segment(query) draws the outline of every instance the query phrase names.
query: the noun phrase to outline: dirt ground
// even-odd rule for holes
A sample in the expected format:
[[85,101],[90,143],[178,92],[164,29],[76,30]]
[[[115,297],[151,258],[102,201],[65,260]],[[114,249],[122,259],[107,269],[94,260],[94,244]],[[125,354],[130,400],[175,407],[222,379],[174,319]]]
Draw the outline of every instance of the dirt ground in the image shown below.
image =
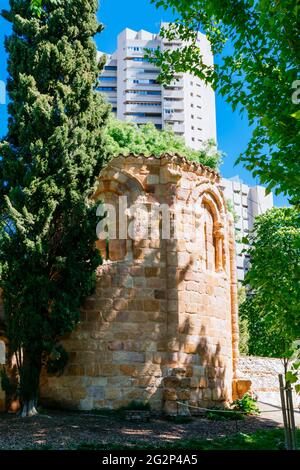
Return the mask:
[[100,414],[91,414],[80,412],[61,412],[47,411],[33,418],[20,418],[12,414],[0,414],[0,450],[17,449],[42,448],[48,446],[52,449],[63,449],[76,448],[77,445],[85,443],[102,444],[106,443],[113,444],[145,443],[157,446],[163,442],[173,442],[180,439],[191,439],[210,438],[231,435],[237,432],[249,433],[261,429],[275,428],[281,425],[278,421],[272,419],[270,415],[266,418],[261,416],[257,417],[247,417],[242,421],[211,421],[201,417],[193,418],[190,422],[178,423],[161,419],[152,419],[148,422],[137,422],[127,421],[116,416],[109,416]]

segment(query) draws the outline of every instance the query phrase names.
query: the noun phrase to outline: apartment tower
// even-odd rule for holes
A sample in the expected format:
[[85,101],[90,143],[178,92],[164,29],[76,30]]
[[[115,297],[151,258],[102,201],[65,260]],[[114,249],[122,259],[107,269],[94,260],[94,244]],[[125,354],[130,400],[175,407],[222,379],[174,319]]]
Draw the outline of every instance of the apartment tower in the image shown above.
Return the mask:
[[[216,120],[215,97],[214,91],[199,79],[188,73],[177,74],[174,80],[167,86],[163,86],[156,80],[161,70],[144,57],[146,49],[172,49],[182,46],[182,42],[175,40],[170,41],[155,34],[143,30],[135,31],[127,28],[118,35],[117,50],[111,55],[107,56],[107,61],[100,78],[99,90],[106,95],[118,119],[125,121],[132,121],[138,124],[143,124],[151,122],[159,129],[171,128],[175,134],[183,137],[187,145],[194,149],[199,149],[203,141],[210,139],[216,140]],[[203,55],[203,61],[209,65],[213,65],[213,57],[209,43],[205,35],[199,33],[197,41]]]

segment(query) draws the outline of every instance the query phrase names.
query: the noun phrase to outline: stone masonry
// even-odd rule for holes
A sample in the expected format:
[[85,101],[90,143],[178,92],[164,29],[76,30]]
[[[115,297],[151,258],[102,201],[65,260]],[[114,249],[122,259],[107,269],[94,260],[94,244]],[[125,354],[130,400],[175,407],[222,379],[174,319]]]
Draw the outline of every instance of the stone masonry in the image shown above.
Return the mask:
[[[162,206],[169,209],[170,237],[165,239],[161,236],[163,223],[161,216],[156,220],[156,237],[143,237],[133,240],[127,233],[120,238],[97,242],[105,262],[98,268],[96,292],[83,304],[80,323],[75,331],[62,340],[69,354],[69,362],[62,376],[43,376],[41,387],[41,399],[43,403],[69,408],[87,410],[105,408],[115,409],[134,401],[149,402],[152,408],[159,411],[166,408],[166,400],[178,397],[195,406],[222,404],[232,399],[232,383],[235,378],[238,356],[237,288],[235,270],[234,235],[232,216],[227,213],[225,201],[219,186],[219,175],[213,170],[175,155],[165,155],[160,158],[128,155],[115,158],[101,173],[95,199],[114,205],[117,212],[127,213],[120,205],[120,196],[126,196],[128,207],[142,203],[147,209],[147,214],[137,210],[129,215],[129,220],[141,232],[156,207]],[[181,222],[176,219],[175,209],[179,203],[187,210]],[[181,375],[179,391],[172,395],[172,383],[178,379],[176,369]],[[201,207],[201,214],[191,217],[194,206]],[[174,236],[175,232],[182,229],[182,234]]]

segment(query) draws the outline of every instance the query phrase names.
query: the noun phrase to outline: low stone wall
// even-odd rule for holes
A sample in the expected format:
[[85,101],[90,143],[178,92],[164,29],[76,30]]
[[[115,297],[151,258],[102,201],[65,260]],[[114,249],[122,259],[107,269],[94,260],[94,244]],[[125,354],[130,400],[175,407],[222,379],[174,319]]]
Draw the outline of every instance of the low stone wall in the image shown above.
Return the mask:
[[[266,403],[277,405],[280,405],[280,398],[278,378],[278,374],[284,373],[283,363],[281,359],[250,356],[240,356],[238,364],[237,377],[240,379],[250,379],[252,382],[252,390],[257,394],[259,401]],[[300,406],[300,397],[294,394],[294,406]]]

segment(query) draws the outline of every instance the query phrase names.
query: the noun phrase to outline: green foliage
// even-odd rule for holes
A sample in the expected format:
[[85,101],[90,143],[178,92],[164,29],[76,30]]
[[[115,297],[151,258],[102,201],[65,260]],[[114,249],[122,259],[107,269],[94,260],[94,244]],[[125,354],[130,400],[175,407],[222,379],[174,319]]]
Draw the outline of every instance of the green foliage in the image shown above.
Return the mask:
[[245,356],[249,355],[249,344],[248,346],[249,340],[249,330],[248,319],[241,316],[239,316],[239,351],[241,355]]
[[233,421],[231,420],[237,421],[242,420],[244,419],[244,415],[239,411],[238,411],[231,409],[225,410],[221,410],[217,408],[211,408],[211,410],[206,412],[206,418],[212,421]]
[[0,144],[0,208],[3,237],[0,242],[1,286],[3,290],[6,330],[12,351],[16,353],[20,377],[22,402],[36,399],[43,358],[53,352],[53,348],[62,335],[73,330],[79,319],[79,310],[84,298],[92,292],[95,285],[95,271],[101,260],[95,245],[97,217],[95,205],[91,199],[100,170],[108,157],[104,149],[104,128],[110,109],[96,89],[99,73],[95,44],[92,37],[103,29],[97,20],[98,0],[77,0],[43,1],[41,15],[37,16],[28,8],[29,0],[11,1],[11,11],[2,12],[4,17],[12,23],[13,31],[4,44],[9,55],[8,67],[9,77],[7,87],[10,97],[8,134]]
[[30,9],[32,13],[32,15],[39,17],[43,14],[44,8],[44,7],[55,6],[63,5],[63,0],[30,0]]
[[148,156],[152,155],[159,157],[166,152],[171,153],[176,153],[186,157],[188,159],[198,162],[215,169],[220,165],[222,158],[222,152],[218,151],[214,142],[210,140],[204,143],[202,149],[197,151],[193,150],[186,146],[184,140],[176,135],[170,130],[157,130],[152,123],[139,126],[134,123],[119,121],[111,116],[106,129],[106,147],[108,152],[112,157],[121,154],[125,155],[132,153],[138,155],[142,153]]
[[67,365],[68,359],[68,354],[64,347],[60,344],[56,344],[58,345],[55,345],[50,353],[47,357],[45,361],[46,369],[49,374],[62,374],[66,365]]
[[257,405],[257,399],[252,396],[247,392],[243,397],[232,402],[230,409],[222,410],[216,407],[209,410],[206,414],[207,419],[216,421],[237,420],[243,420],[245,415],[252,415],[260,413],[259,409]]
[[251,257],[251,267],[245,278],[245,283],[250,290],[250,294],[246,300],[240,307],[240,317],[248,320],[249,340],[249,354],[273,357],[291,357],[291,348],[292,342],[300,337],[300,250],[300,216],[297,209],[291,208],[275,208],[258,217],[254,225],[254,230],[250,238],[250,246],[249,253]]
[[287,383],[291,384],[294,388],[296,392],[296,393],[300,394],[300,340],[298,340],[293,342],[292,347],[292,351],[293,351],[291,359],[291,363],[290,370],[286,372],[286,376],[285,378]]
[[260,411],[257,405],[257,399],[252,396],[248,393],[247,393],[240,399],[238,399],[234,401],[231,405],[233,409],[233,410],[241,412],[246,414],[249,415],[259,414],[261,412]]
[[[249,348],[248,344],[249,340],[249,332],[248,319],[240,315],[239,316],[239,350],[240,354],[245,356],[249,354]],[[238,289],[238,301],[239,311],[241,306],[246,299],[246,290],[244,286],[243,286]]]
[[[158,7],[171,8],[178,17],[174,25],[162,31],[162,35],[170,40],[178,37],[186,42],[179,50],[156,50],[153,59],[162,71],[160,78],[165,83],[170,82],[176,73],[189,72],[210,84],[225,98],[232,108],[248,115],[249,121],[254,129],[247,150],[238,158],[253,175],[259,177],[262,184],[267,184],[269,190],[274,189],[276,193],[282,192],[291,196],[294,204],[300,203],[300,161],[299,157],[300,145],[299,93],[295,87],[299,74],[300,53],[299,44],[299,0],[244,1],[228,0],[150,0]],[[199,29],[205,33],[211,44],[212,50],[219,60],[214,66],[204,63],[201,49],[195,40]]]
[[[76,446],[76,450],[143,450],[177,450],[175,451],[184,450],[240,450],[244,451],[247,450],[251,451],[256,450],[284,450],[285,446],[284,429],[273,429],[271,430],[260,430],[253,433],[241,433],[232,434],[228,436],[211,439],[196,438],[192,439],[179,439],[174,442],[165,442],[150,444],[142,442],[130,442],[127,444],[113,443],[99,443],[93,442],[81,443]],[[300,444],[300,430],[297,431],[298,441]]]

